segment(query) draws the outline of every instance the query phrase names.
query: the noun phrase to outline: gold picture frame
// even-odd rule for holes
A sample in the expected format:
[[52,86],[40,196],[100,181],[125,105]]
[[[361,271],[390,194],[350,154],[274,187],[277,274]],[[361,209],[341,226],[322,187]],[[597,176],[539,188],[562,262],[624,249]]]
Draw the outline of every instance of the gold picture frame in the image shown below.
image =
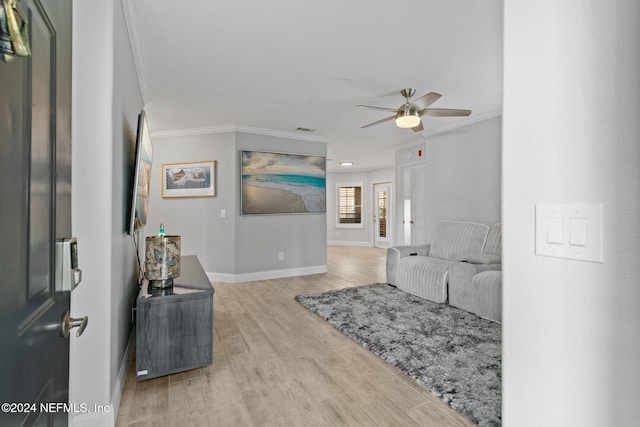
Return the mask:
[[216,160],[207,160],[205,161],[169,163],[161,164],[162,184],[162,198],[206,197],[214,197],[216,194]]

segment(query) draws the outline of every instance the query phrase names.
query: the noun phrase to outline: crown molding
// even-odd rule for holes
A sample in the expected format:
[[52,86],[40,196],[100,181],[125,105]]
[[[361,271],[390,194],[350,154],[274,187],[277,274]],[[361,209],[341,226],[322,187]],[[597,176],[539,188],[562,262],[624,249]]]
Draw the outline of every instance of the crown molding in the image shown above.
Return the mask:
[[215,134],[231,132],[236,132],[236,126],[232,125],[223,125],[221,126],[217,126],[172,130],[161,131],[151,132],[152,138],[156,139],[163,138],[167,138],[181,136],[203,135],[210,134]]
[[470,116],[472,118],[447,127],[441,128],[436,131],[424,133],[422,136],[426,139],[433,136],[449,132],[456,129],[461,128],[468,126],[487,120],[497,117],[502,116],[502,108],[498,109],[492,110],[482,114]]
[[289,132],[273,130],[269,129],[259,128],[244,126],[237,126],[236,129],[237,132],[251,133],[255,134],[293,139],[309,141],[316,142],[328,143],[330,138],[311,135],[306,134],[298,132]]
[[135,0],[121,0],[123,8],[125,23],[129,37],[130,44],[132,51],[134,63],[142,97],[144,103],[148,98],[148,85],[146,79],[144,50],[138,16],[139,16]]
[[268,129],[245,126],[227,125],[218,126],[195,128],[175,130],[159,131],[151,133],[152,138],[165,138],[181,136],[186,136],[212,134],[231,132],[238,132],[285,138],[292,139],[326,143],[329,143],[329,138],[302,134],[298,133],[280,131]]

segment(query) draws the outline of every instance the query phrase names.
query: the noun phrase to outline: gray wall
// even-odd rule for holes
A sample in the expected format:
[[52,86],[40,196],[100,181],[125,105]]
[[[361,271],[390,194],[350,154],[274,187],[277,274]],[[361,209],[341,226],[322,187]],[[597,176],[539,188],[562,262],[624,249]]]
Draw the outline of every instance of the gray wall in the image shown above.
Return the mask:
[[132,300],[137,297],[138,289],[137,283],[138,267],[135,250],[131,236],[125,233],[128,227],[135,152],[135,141],[137,129],[137,117],[143,106],[142,99],[122,8],[122,2],[114,2],[114,59],[112,125],[113,132],[112,157],[112,215],[111,232],[113,237],[112,248],[111,325],[110,387],[112,400],[117,399],[122,388],[128,360],[127,346],[133,326],[131,312]]
[[[244,149],[289,153],[326,156],[326,143],[306,141],[276,136],[234,131],[225,133],[194,135],[177,135],[169,137],[153,137],[154,156],[148,224],[144,231],[145,236],[155,234],[160,223],[164,223],[167,233],[181,235],[183,254],[194,254],[198,256],[204,268],[214,280],[230,282],[317,272],[326,269],[326,214],[264,215],[241,216],[240,211],[240,151]],[[216,196],[199,198],[162,198],[160,166],[164,163],[196,161],[216,159],[217,173]],[[221,209],[226,209],[227,217],[221,218]],[[279,260],[279,252],[284,252],[284,260]]]
[[[269,271],[287,270],[294,271],[309,268],[326,268],[327,260],[326,246],[327,238],[326,226],[327,214],[296,214],[294,215],[261,215],[237,216],[235,236],[236,246],[236,274],[242,274]],[[236,137],[236,142],[238,151],[235,163],[240,164],[239,151],[243,149],[326,156],[326,143],[299,140],[239,132]],[[236,175],[238,199],[240,196],[239,171]],[[285,261],[278,261],[278,252],[285,252]]]
[[[640,417],[640,249],[640,53],[640,3],[636,0],[605,2],[594,0],[544,1],[506,1],[505,18],[503,173],[503,284],[504,424],[510,426],[636,426]],[[583,262],[535,255],[535,204],[603,203],[603,263]]]
[[[236,185],[237,162],[235,160],[235,134],[231,132],[214,134],[153,138],[154,156],[152,170],[151,193],[147,226],[141,231],[145,236],[157,234],[160,223],[164,223],[166,234],[181,235],[181,253],[185,255],[197,255],[205,271],[232,275],[235,271],[235,228],[237,197],[235,189]],[[165,163],[199,161],[216,160],[216,197],[180,198],[161,198],[161,165]],[[222,218],[220,213],[222,209],[227,209],[227,218]]]
[[501,222],[501,117],[496,117],[440,134],[426,139],[425,152],[426,176],[426,193],[427,241],[430,241],[435,227],[444,219],[473,220],[491,222]]
[[[395,168],[386,168],[376,171],[336,172],[327,174],[327,238],[329,244],[355,246],[373,246],[373,195],[373,183],[391,182],[392,186],[392,194],[394,189]],[[337,200],[336,185],[357,185],[363,185],[363,228],[342,228],[336,227],[337,215]]]
[[411,190],[403,181],[402,169],[424,165],[425,175],[423,186],[425,202],[425,225],[424,242],[430,242],[435,228],[444,219],[470,220],[490,222],[501,222],[501,117],[494,117],[440,134],[425,138],[424,142],[397,150],[395,156],[398,172],[396,186],[396,211],[394,244],[402,244],[403,218],[403,209],[402,202]]

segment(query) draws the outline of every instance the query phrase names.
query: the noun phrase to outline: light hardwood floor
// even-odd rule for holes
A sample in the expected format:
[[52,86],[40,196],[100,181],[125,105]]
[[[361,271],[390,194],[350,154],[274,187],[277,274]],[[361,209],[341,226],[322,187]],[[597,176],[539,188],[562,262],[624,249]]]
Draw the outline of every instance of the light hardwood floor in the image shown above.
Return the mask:
[[328,273],[308,276],[233,284],[215,283],[214,314],[214,360],[212,366],[136,383],[134,361],[130,365],[117,418],[117,427],[168,426],[393,426],[470,426],[474,425],[438,399],[416,385],[413,380],[346,337],[295,301],[296,295],[385,281],[385,250],[365,247],[328,246]]

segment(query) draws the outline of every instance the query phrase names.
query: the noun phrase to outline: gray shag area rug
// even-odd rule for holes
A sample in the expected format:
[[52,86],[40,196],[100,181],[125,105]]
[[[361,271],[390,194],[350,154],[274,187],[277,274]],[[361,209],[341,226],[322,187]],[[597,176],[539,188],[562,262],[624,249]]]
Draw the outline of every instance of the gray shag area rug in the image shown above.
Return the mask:
[[435,303],[407,293],[386,284],[373,284],[365,286],[332,291],[320,294],[300,295],[295,298],[301,304],[327,321],[345,335],[400,369],[415,380],[418,384],[440,398],[479,426],[501,426],[501,325],[481,318],[469,312],[444,304]]

